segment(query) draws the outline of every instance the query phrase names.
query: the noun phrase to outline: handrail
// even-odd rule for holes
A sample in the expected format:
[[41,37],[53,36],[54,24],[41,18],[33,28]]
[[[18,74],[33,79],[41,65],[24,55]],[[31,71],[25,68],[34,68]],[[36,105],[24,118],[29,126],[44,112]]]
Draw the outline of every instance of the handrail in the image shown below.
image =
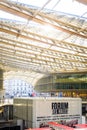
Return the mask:
[[0,99],[0,106],[7,105],[13,105],[13,99]]

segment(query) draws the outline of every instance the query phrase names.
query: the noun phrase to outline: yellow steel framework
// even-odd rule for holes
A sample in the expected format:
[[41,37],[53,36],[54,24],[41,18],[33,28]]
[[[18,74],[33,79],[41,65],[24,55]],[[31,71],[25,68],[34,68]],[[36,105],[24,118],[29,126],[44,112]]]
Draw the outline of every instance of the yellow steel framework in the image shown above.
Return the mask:
[[77,16],[70,15],[58,12],[45,9],[40,9],[36,7],[30,6],[25,5],[17,2],[14,2],[6,0],[0,0],[0,9],[4,11],[15,15],[23,18],[27,20],[27,23],[10,20],[4,19],[0,19],[0,67],[6,70],[10,70],[13,69],[18,70],[31,71],[42,74],[62,73],[75,72],[87,72],[87,23],[86,19],[82,18],[78,18]]

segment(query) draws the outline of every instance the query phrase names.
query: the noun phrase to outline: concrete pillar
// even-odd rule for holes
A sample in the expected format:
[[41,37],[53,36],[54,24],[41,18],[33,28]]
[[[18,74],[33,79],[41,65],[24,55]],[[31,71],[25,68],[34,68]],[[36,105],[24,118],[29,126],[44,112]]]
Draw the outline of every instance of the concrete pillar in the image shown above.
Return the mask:
[[19,119],[21,120],[17,120],[17,125],[20,126],[20,130],[23,130],[23,120]]
[[0,99],[2,99],[4,95],[5,92],[3,88],[3,71],[4,70],[0,69]]

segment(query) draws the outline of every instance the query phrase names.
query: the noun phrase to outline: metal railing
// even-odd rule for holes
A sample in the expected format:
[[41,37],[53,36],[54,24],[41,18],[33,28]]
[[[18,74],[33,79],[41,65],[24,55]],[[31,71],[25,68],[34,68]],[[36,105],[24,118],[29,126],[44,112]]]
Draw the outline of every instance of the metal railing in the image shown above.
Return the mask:
[[12,105],[13,103],[13,99],[0,99],[0,106],[7,105]]

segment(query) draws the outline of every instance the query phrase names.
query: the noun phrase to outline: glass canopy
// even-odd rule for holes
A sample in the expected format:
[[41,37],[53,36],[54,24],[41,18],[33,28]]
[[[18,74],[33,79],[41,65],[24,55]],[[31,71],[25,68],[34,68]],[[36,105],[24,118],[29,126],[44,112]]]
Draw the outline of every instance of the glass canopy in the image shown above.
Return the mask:
[[34,74],[45,75],[49,75],[55,73],[59,73],[80,72],[87,72],[87,12],[87,8],[86,4],[80,3],[78,1],[66,0],[68,1],[62,0],[28,0],[1,0],[0,3],[0,58],[0,67],[5,70],[7,71],[11,70],[27,72],[33,72]]

